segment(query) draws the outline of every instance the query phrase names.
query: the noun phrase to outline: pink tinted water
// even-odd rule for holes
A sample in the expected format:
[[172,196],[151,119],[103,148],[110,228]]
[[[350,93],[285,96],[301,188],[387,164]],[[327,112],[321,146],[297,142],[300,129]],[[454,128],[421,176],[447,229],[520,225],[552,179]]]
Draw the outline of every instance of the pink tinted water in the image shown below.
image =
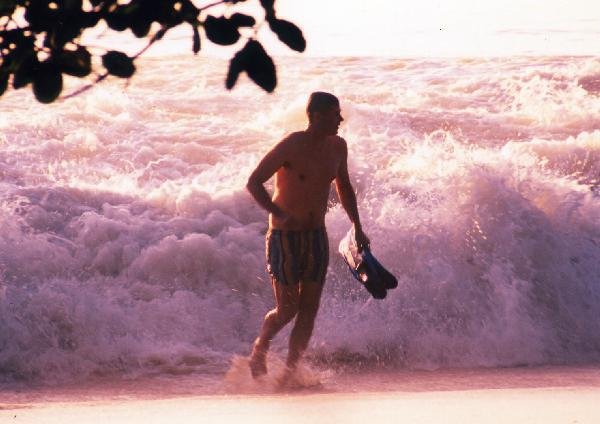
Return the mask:
[[[399,287],[382,302],[374,301],[351,277],[335,248],[350,224],[333,195],[327,221],[332,249],[328,281],[308,360],[328,370],[343,364],[358,372],[379,367],[430,369],[595,363],[600,359],[600,250],[600,205],[597,194],[600,145],[598,92],[586,82],[600,74],[600,61],[593,57],[516,57],[496,59],[389,59],[379,58],[279,59],[280,85],[275,95],[266,95],[245,80],[231,94],[222,88],[227,62],[178,56],[147,60],[131,85],[109,80],[86,94],[50,107],[36,103],[28,91],[9,92],[1,99],[0,212],[1,221],[0,368],[4,384],[62,383],[117,376],[224,375],[234,354],[245,355],[264,312],[273,305],[263,259],[266,216],[244,191],[245,180],[262,154],[282,136],[305,125],[305,103],[308,92],[326,88],[341,97],[345,122],[341,132],[350,145],[350,167],[365,227],[373,243],[374,254],[399,278]],[[274,344],[275,353],[285,351],[285,333]]]

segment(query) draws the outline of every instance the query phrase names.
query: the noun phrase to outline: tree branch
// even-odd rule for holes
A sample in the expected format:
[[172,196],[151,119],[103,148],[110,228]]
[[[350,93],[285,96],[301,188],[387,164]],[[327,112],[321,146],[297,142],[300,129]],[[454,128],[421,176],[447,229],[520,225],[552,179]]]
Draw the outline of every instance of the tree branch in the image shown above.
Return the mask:
[[97,78],[94,82],[84,86],[66,95],[59,98],[59,100],[66,100],[68,99],[76,96],[87,91],[93,87],[98,83],[107,78],[109,74],[110,73],[106,72],[97,77]]
[[[37,100],[43,103],[50,103],[56,99],[65,100],[85,92],[111,75],[126,79],[126,87],[136,69],[134,61],[141,56],[156,42],[162,39],[169,30],[184,23],[190,24],[193,28],[192,51],[196,54],[200,49],[200,37],[197,27],[204,26],[206,38],[217,45],[233,45],[240,37],[249,39],[245,47],[233,56],[244,59],[234,71],[247,73],[254,82],[270,93],[276,85],[275,67],[270,57],[256,38],[264,20],[257,24],[253,16],[242,13],[229,14],[230,8],[245,0],[164,0],[156,11],[138,6],[146,0],[97,0],[92,9],[73,3],[82,19],[73,19],[75,9],[66,6],[38,7],[37,1],[9,0],[9,10],[3,5],[2,10],[11,11],[10,16],[0,16],[0,36],[4,39],[3,48],[0,52],[0,66],[5,65],[6,56],[15,52],[16,60],[2,72],[13,76],[13,87],[23,88],[31,82],[38,83],[34,93]],[[143,38],[147,41],[132,57],[121,51],[81,44],[81,37],[87,28],[96,27],[101,20],[106,21],[106,30],[123,31],[129,28],[137,38]],[[288,21],[276,19],[273,7],[274,0],[261,0],[271,30],[286,44],[295,50],[304,51],[305,42],[300,29]],[[63,87],[62,74],[88,79],[81,81],[84,85],[59,98]],[[198,14],[220,5],[225,9],[223,16],[209,16],[203,21]],[[148,35],[155,22],[161,27],[154,34]],[[95,69],[95,59],[101,58],[103,69]],[[225,83],[230,90],[233,86],[234,81]],[[208,3],[197,7],[196,3]]]
[[133,56],[132,55],[132,59],[136,59],[137,58],[150,48],[150,46],[156,42],[157,41],[163,38],[167,31],[173,27],[170,26],[164,26],[154,34],[146,46],[139,51],[138,53]]
[[[65,100],[71,98],[89,90],[94,86],[108,77],[110,73],[106,72],[97,77],[95,81],[80,88],[64,96],[60,96],[60,100]],[[151,45],[162,38],[165,34],[171,27],[167,26],[163,26],[162,28],[155,33],[149,41],[148,44],[135,54],[131,59],[135,59],[137,58],[150,48]]]
[[207,9],[211,8],[220,4],[226,3],[226,1],[224,0],[220,0],[222,1],[217,1],[204,6],[197,9],[201,12]]

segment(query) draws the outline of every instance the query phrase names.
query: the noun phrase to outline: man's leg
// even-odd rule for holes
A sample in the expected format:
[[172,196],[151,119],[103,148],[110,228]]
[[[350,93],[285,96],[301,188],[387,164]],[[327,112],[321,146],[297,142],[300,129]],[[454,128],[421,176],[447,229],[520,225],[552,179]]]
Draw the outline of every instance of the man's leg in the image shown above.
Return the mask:
[[253,377],[257,377],[266,373],[266,354],[269,348],[270,342],[275,335],[289,322],[295,317],[298,312],[300,297],[300,290],[298,284],[283,284],[272,278],[273,289],[276,302],[275,308],[267,313],[264,319],[260,333],[254,343],[250,361],[250,367]]
[[306,349],[313,331],[314,323],[319,307],[323,284],[311,281],[300,281],[300,292],[298,308],[298,312],[294,327],[290,336],[287,364],[289,369],[294,369],[300,359],[302,354]]

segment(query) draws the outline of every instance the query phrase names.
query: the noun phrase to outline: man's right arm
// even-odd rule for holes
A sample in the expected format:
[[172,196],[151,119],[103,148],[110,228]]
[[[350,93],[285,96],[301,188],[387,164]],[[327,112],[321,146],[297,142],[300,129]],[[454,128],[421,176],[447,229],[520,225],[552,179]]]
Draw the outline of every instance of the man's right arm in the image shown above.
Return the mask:
[[283,165],[285,158],[285,153],[288,143],[284,140],[267,153],[249,177],[246,187],[258,204],[270,213],[279,218],[285,218],[286,214],[275,204],[272,201],[268,193],[264,187],[264,183],[276,173],[279,168]]
[[346,211],[354,227],[355,236],[360,252],[362,248],[368,246],[370,243],[369,239],[363,231],[358,210],[356,196],[352,187],[348,173],[347,160],[348,152],[346,142],[342,139],[340,139],[341,155],[341,159],[335,179],[337,191],[342,205]]

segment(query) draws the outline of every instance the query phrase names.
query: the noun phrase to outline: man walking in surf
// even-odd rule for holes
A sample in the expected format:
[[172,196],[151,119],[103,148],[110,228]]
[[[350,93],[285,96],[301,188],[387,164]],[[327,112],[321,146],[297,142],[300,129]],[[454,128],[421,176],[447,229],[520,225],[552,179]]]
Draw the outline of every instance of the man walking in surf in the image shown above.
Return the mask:
[[[292,133],[286,137],[267,153],[249,177],[247,188],[259,205],[269,212],[269,229],[266,236],[267,269],[271,275],[276,307],[266,314],[259,335],[254,342],[249,364],[252,375],[256,378],[267,373],[266,356],[272,338],[288,323],[296,317],[289,341],[289,349],[286,364],[290,371],[294,370],[308,345],[312,332],[326,275],[329,257],[328,239],[325,227],[325,216],[331,182],[335,180],[336,187],[341,203],[353,224],[356,239],[359,249],[369,244],[369,240],[362,230],[355,195],[349,179],[347,164],[347,145],[345,140],[336,134],[342,119],[339,101],[333,94],[322,92],[311,93],[307,107],[309,124],[306,130]],[[270,197],[263,184],[275,174],[274,194]]]

